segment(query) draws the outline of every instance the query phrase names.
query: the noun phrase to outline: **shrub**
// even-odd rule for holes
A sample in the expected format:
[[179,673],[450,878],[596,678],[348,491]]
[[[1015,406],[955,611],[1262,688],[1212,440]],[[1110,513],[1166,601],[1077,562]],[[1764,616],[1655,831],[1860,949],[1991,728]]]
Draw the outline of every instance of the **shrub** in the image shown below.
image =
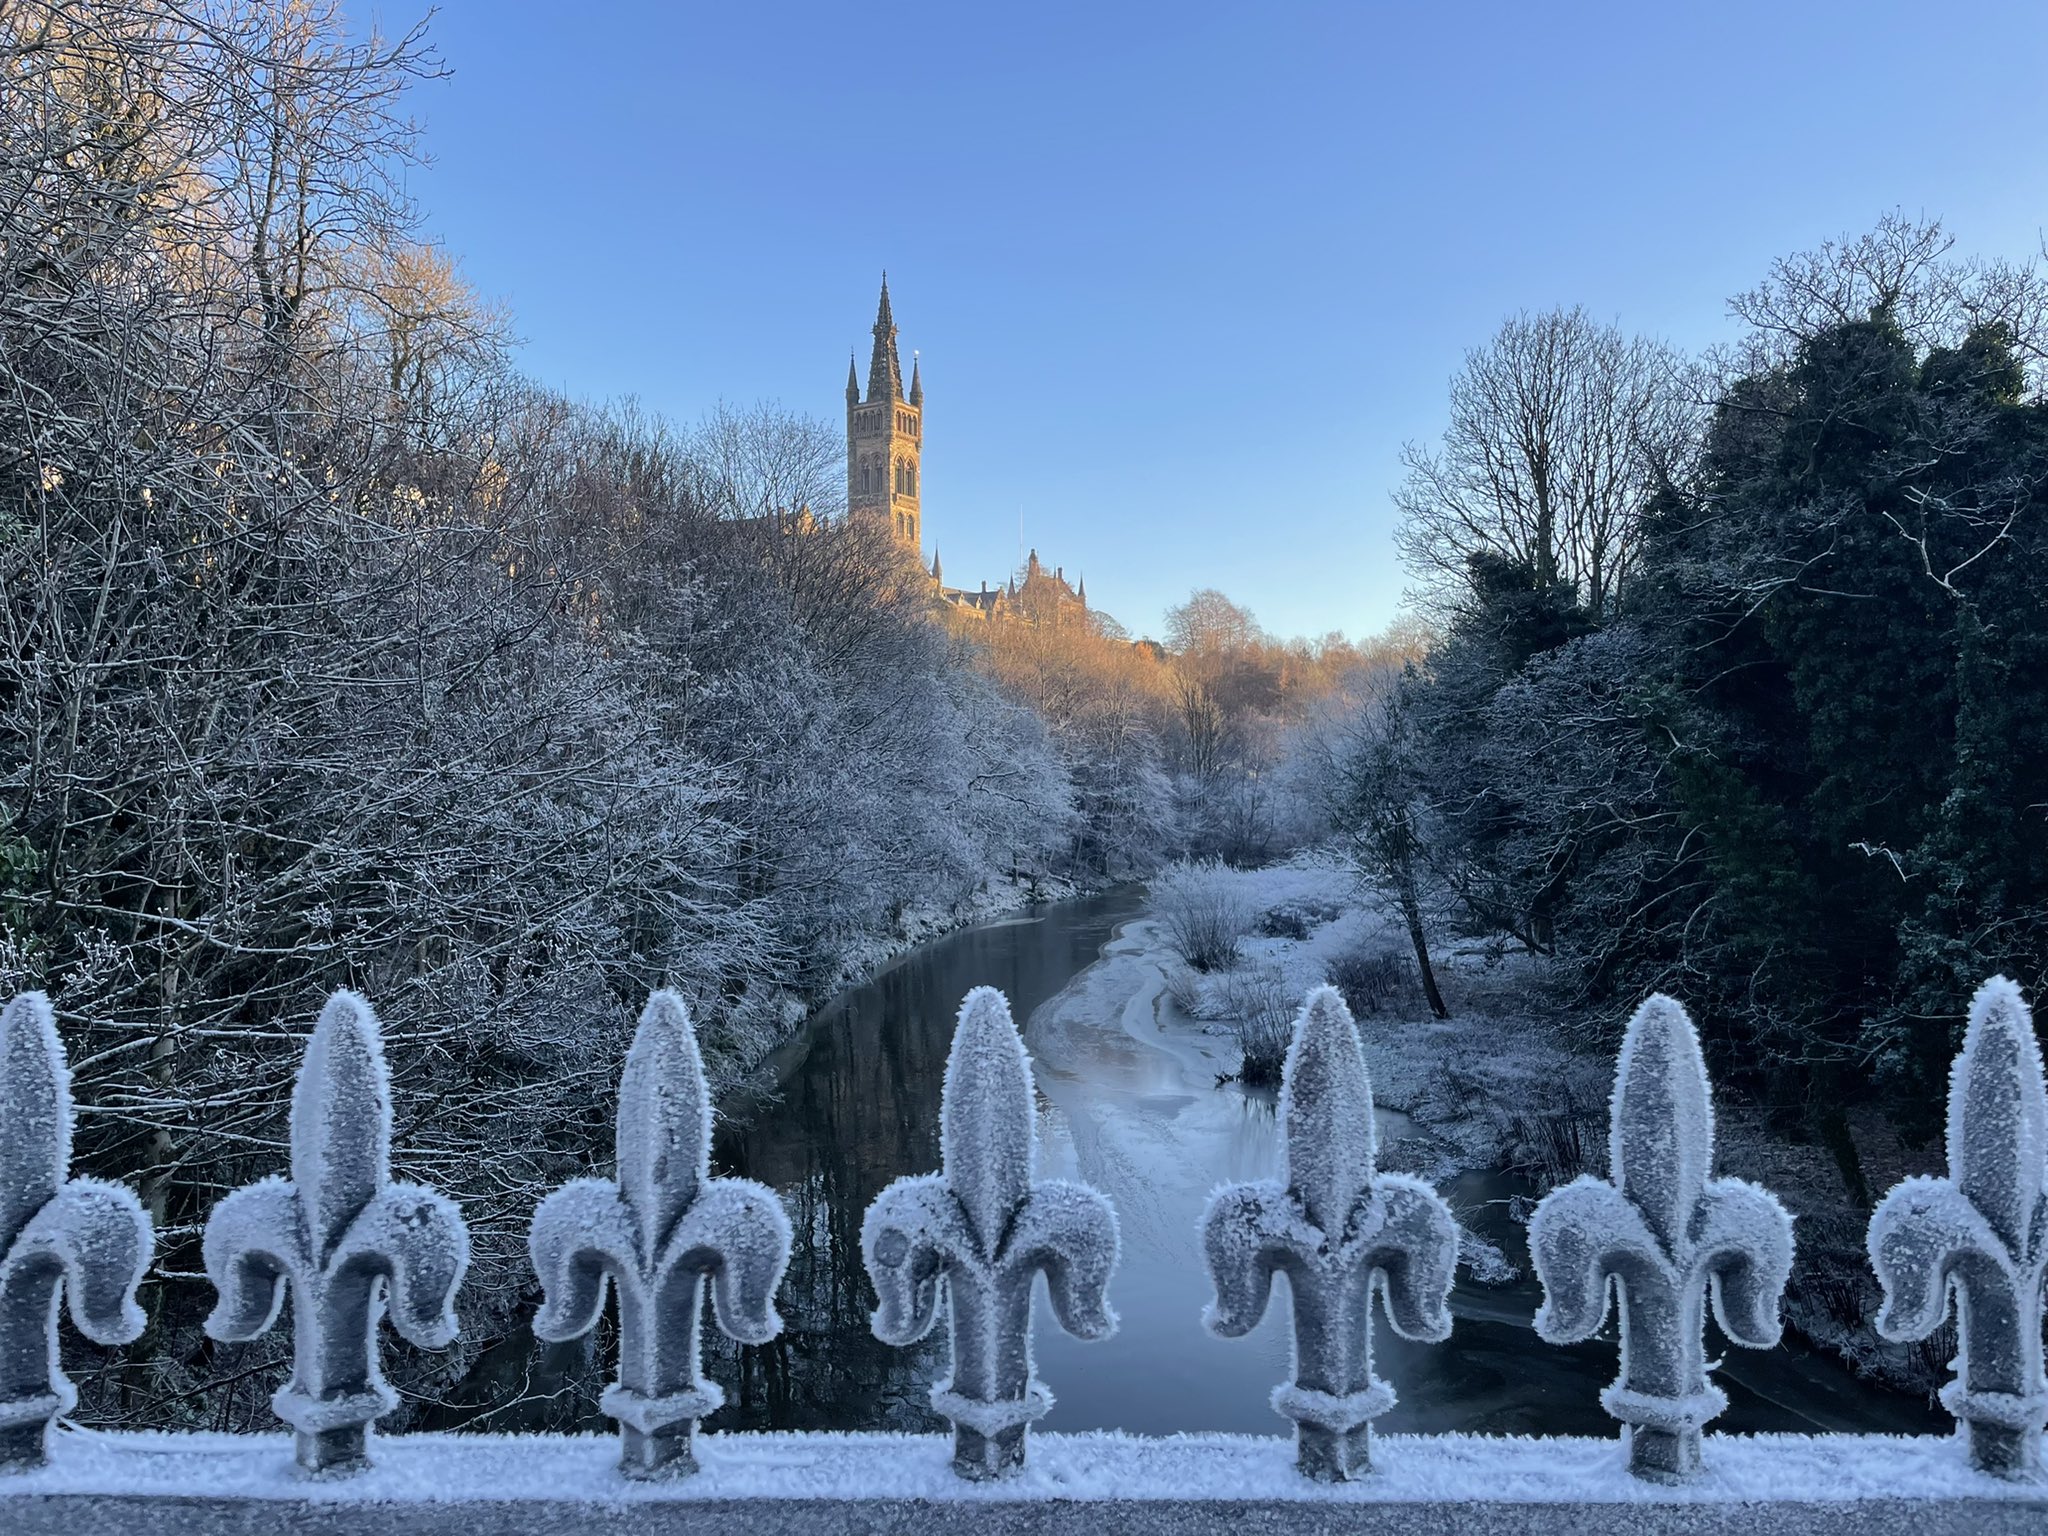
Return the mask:
[[1509,1111],[1505,1132],[1507,1167],[1532,1178],[1542,1188],[1555,1189],[1604,1162],[1605,1113],[1583,1103],[1568,1083],[1548,1102],[1528,1104]]
[[1208,973],[1231,969],[1240,959],[1239,941],[1251,922],[1243,899],[1231,887],[1229,873],[1215,862],[1195,863],[1181,861],[1160,872],[1151,883],[1151,895],[1167,941],[1184,962],[1198,972]]
[[1200,978],[1184,964],[1169,963],[1163,968],[1166,993],[1180,1011],[1189,1018],[1199,1018],[1203,1016],[1205,1004]]
[[1241,1051],[1240,1081],[1250,1085],[1278,1084],[1302,1000],[1277,969],[1265,967],[1231,971],[1219,978],[1218,990],[1230,1017]]
[[1258,920],[1258,930],[1263,937],[1297,940],[1307,939],[1313,929],[1338,915],[1342,907],[1332,902],[1311,900],[1288,900],[1266,911]]
[[1328,979],[1340,992],[1354,1016],[1376,1014],[1404,990],[1408,975],[1407,965],[1399,954],[1389,949],[1360,946],[1337,956],[1328,965]]

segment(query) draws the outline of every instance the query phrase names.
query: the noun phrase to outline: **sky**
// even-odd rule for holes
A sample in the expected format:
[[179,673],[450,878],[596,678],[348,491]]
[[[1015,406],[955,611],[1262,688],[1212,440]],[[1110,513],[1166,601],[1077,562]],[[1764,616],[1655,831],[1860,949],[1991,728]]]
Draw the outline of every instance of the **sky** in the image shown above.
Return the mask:
[[[2048,5],[1947,3],[1487,4],[980,4],[442,0],[428,31],[452,75],[420,87],[412,103],[431,163],[410,176],[426,235],[447,245],[474,288],[510,309],[528,374],[590,401],[629,397],[687,424],[718,405],[770,401],[841,425],[848,351],[865,374],[880,275],[886,267],[906,365],[920,352],[925,388],[924,553],[941,552],[949,585],[999,581],[1032,546],[1135,633],[1160,633],[1166,609],[1200,587],[1220,587],[1277,635],[1372,634],[1398,616],[1405,580],[1391,543],[1401,448],[1441,434],[1448,379],[1509,313],[1568,305],[1692,350],[1735,335],[1725,301],[1763,278],[1774,258],[1869,228],[1888,209],[1941,218],[1964,253],[2025,258],[2040,253],[2048,206],[2039,100],[2048,59]],[[355,9],[388,32],[419,19],[421,5]]]

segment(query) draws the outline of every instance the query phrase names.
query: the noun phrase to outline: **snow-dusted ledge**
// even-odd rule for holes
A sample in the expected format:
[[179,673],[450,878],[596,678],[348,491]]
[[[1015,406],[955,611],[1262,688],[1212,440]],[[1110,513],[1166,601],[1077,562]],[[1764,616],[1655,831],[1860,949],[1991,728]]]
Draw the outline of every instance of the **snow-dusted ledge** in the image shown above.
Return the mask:
[[1292,1441],[1278,1437],[1041,1434],[1022,1470],[1006,1480],[976,1483],[955,1475],[951,1440],[937,1436],[782,1434],[703,1435],[697,1442],[698,1475],[650,1482],[621,1476],[614,1442],[600,1437],[423,1435],[377,1438],[368,1470],[330,1481],[298,1472],[290,1437],[57,1432],[48,1466],[0,1478],[0,1529],[12,1536],[289,1531],[296,1536],[500,1536],[504,1533],[731,1533],[772,1536],[835,1532],[1115,1533],[1487,1533],[1600,1532],[1887,1533],[2030,1533],[2048,1528],[2048,1490],[1975,1472],[1951,1438],[1709,1436],[1703,1476],[1681,1487],[1661,1486],[1630,1476],[1619,1440],[1387,1435],[1377,1472],[1349,1483],[1319,1483],[1298,1474]]

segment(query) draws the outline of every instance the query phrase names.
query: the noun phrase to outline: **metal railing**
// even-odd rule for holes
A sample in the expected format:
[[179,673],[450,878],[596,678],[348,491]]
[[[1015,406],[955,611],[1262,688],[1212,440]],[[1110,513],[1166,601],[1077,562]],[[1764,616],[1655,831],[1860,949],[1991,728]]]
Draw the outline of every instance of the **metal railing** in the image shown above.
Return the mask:
[[1908,1178],[1882,1201],[1868,1229],[1886,1339],[1925,1339],[1954,1312],[1960,1345],[1943,1401],[1963,1428],[1955,1439],[1704,1435],[1725,1404],[1704,1354],[1706,1309],[1735,1345],[1772,1348],[1795,1244],[1791,1217],[1766,1189],[1715,1174],[1711,1090],[1693,1023],[1671,998],[1650,997],[1627,1026],[1611,1104],[1609,1178],[1582,1177],[1543,1198],[1529,1223],[1545,1341],[1581,1341],[1618,1316],[1622,1370],[1601,1401],[1623,1428],[1619,1441],[1372,1436],[1396,1389],[1373,1370],[1373,1302],[1401,1337],[1456,1348],[1449,1308],[1458,1230],[1445,1202],[1423,1180],[1377,1170],[1371,1084],[1353,1020],[1333,988],[1310,993],[1295,1027],[1278,1108],[1284,1162],[1276,1178],[1217,1190],[1199,1234],[1215,1297],[1201,1321],[1223,1338],[1252,1330],[1284,1273],[1292,1309],[1295,1366],[1271,1401],[1294,1426],[1293,1466],[1257,1437],[1048,1436],[1034,1457],[1028,1429],[1053,1401],[1032,1363],[1033,1285],[1042,1273],[1058,1324],[1084,1340],[1108,1335],[1119,1234],[1110,1201],[1084,1184],[1036,1179],[1032,1069],[1002,993],[979,987],[963,1003],[944,1079],[941,1171],[896,1181],[871,1204],[861,1235],[881,1340],[908,1346],[947,1318],[952,1368],[930,1399],[954,1430],[948,1475],[932,1440],[917,1436],[696,1435],[723,1395],[700,1371],[703,1318],[747,1344],[772,1338],[791,1227],[772,1190],[710,1173],[711,1112],[695,1032],[681,998],[657,992],[642,1015],[620,1084],[615,1179],[576,1179],[545,1198],[531,1220],[530,1255],[546,1297],[533,1326],[548,1341],[589,1333],[616,1291],[620,1361],[601,1406],[620,1426],[616,1464],[604,1467],[588,1438],[370,1434],[395,1401],[379,1370],[379,1323],[426,1348],[451,1342],[469,1238],[452,1200],[389,1177],[390,1089],[374,1010],[354,993],[336,993],[314,1028],[291,1102],[289,1169],[220,1200],[204,1230],[215,1339],[252,1339],[273,1326],[289,1293],[294,1369],[271,1403],[294,1435],[291,1476],[273,1437],[94,1432],[65,1418],[76,1400],[56,1361],[60,1317],[103,1346],[136,1338],[153,1232],[130,1191],[70,1171],[70,1084],[52,1010],[40,993],[16,997],[0,1015],[0,1470],[0,1516],[11,1530],[80,1531],[103,1519],[176,1530],[248,1523],[251,1508],[290,1502],[307,1528],[426,1531],[451,1497],[496,1512],[464,1529],[610,1528],[710,1530],[745,1513],[750,1529],[1091,1529],[1088,1506],[1116,1501],[1119,1529],[1182,1529],[1229,1509],[1254,1528],[1314,1530],[1340,1504],[1349,1529],[1388,1528],[1426,1504],[1446,1529],[1678,1529],[2018,1529],[2043,1515],[2043,1294],[2048,1265],[2048,1088],[2031,1019],[2017,986],[1997,977],[1978,990],[1950,1085],[1946,1176]]

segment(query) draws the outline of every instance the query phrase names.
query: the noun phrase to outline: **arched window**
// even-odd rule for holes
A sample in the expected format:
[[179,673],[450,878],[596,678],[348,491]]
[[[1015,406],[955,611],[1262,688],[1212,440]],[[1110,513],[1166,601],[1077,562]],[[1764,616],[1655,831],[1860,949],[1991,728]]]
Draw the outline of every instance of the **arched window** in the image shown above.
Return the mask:
[[907,467],[909,495],[917,496],[917,467],[913,464]]

